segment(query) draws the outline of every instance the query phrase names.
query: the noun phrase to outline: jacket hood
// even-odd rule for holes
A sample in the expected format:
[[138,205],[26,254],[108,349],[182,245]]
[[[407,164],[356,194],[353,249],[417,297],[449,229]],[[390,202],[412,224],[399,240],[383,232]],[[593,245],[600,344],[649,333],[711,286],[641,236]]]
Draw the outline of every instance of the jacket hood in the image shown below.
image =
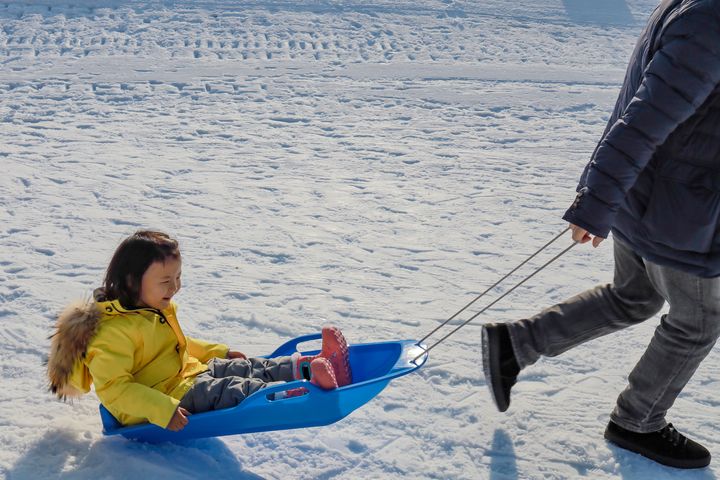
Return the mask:
[[[70,379],[77,364],[82,361],[88,346],[95,334],[101,317],[101,311],[95,299],[87,299],[74,302],[66,307],[57,320],[54,332],[51,336],[51,346],[47,364],[47,372],[50,391],[58,396],[62,400],[78,397],[87,392],[80,389]],[[94,295],[97,300],[102,299],[102,289],[97,289]]]

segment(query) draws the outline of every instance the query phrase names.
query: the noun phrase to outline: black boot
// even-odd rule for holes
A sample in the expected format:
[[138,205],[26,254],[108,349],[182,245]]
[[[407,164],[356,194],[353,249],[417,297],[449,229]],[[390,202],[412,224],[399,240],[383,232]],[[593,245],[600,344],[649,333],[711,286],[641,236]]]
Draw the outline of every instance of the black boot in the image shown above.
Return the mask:
[[491,394],[499,411],[503,412],[508,409],[510,402],[510,390],[516,382],[520,369],[515,357],[512,347],[507,325],[503,324],[485,324],[482,329],[483,366],[487,385],[490,389]]
[[604,435],[606,439],[620,447],[639,454],[659,463],[673,467],[686,469],[707,467],[710,463],[711,455],[705,447],[681,434],[670,424],[658,431],[647,433],[637,433],[625,429],[610,421]]

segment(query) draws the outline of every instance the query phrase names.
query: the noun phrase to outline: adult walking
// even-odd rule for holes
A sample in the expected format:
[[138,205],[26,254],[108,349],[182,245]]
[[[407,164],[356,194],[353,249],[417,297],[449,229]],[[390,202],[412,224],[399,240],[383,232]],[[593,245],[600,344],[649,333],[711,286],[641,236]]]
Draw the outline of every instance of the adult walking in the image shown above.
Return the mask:
[[536,362],[541,356],[556,356],[581,343],[636,324],[656,315],[667,301],[670,309],[662,318],[644,354],[630,374],[627,388],[620,394],[604,436],[617,445],[664,464],[681,468],[699,468],[709,465],[711,456],[706,448],[682,434],[666,421],[666,413],[720,336],[720,0],[663,0],[652,14],[634,50],[615,109],[601,139],[580,179],[577,197],[563,218],[571,224],[573,240],[598,246],[612,230],[614,241],[614,283],[597,286],[529,318],[505,324],[487,324],[482,331],[485,376],[498,409],[504,412],[510,405],[510,393],[520,370]]

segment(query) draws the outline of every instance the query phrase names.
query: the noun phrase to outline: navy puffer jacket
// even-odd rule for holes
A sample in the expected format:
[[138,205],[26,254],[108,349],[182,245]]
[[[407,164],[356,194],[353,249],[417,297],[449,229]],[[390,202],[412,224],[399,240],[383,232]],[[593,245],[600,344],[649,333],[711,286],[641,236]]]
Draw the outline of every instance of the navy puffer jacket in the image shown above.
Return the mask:
[[603,136],[581,178],[577,198],[563,218],[597,236],[606,237],[612,228],[613,235],[629,244],[640,256],[656,263],[676,268],[704,277],[720,277],[720,0],[663,0],[653,13],[635,48],[617,104]]

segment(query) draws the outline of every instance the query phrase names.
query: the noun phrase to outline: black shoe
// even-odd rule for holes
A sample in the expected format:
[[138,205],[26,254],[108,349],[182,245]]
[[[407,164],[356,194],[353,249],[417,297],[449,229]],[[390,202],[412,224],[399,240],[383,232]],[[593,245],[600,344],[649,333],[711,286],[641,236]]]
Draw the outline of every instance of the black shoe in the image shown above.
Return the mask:
[[482,329],[483,367],[487,385],[490,389],[491,394],[499,411],[503,412],[508,409],[510,402],[510,390],[515,383],[520,370],[513,351],[507,325],[503,324],[485,324]]
[[639,454],[659,463],[673,467],[686,469],[707,467],[710,463],[711,455],[705,447],[681,434],[670,424],[658,431],[647,433],[638,433],[627,430],[610,421],[604,435],[606,439],[620,447]]

